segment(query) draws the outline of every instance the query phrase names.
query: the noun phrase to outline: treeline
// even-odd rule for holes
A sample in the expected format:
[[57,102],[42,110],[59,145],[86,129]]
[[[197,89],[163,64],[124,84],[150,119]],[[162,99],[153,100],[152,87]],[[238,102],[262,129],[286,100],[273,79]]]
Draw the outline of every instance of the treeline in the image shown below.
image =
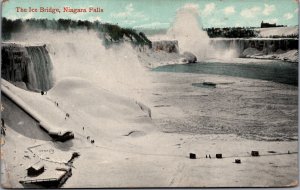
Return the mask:
[[104,38],[105,45],[109,46],[115,43],[119,43],[127,40],[131,42],[132,44],[137,45],[142,45],[142,46],[146,45],[151,47],[151,41],[147,38],[145,34],[141,32],[138,33],[136,30],[128,28],[123,28],[116,25],[111,24],[107,23],[101,23],[98,21],[91,22],[86,20],[82,20],[60,19],[56,20],[40,19],[29,19],[23,20],[19,19],[15,20],[11,20],[4,17],[2,19],[2,40],[9,40],[12,33],[22,32],[23,28],[38,29],[42,29],[64,31],[69,31],[79,29],[94,30],[98,32],[100,36]]
[[257,37],[258,35],[258,31],[257,31],[252,28],[237,27],[233,27],[231,28],[208,28],[204,30],[206,30],[209,37],[212,38],[222,37],[227,38],[244,38]]

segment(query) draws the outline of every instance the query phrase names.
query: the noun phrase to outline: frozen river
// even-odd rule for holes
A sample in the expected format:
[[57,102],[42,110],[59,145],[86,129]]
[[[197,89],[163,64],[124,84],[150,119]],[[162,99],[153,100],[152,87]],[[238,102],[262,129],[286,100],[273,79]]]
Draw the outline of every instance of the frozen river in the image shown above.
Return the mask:
[[[290,63],[279,61],[258,61],[252,62],[249,59],[248,63],[226,63],[210,62],[187,65],[171,65],[159,67],[153,70],[161,72],[153,72],[157,88],[153,100],[156,104],[152,113],[159,112],[156,122],[161,126],[163,131],[170,133],[213,134],[234,134],[248,139],[273,141],[290,140],[297,140],[298,98],[298,64]],[[203,88],[202,82],[211,82],[217,85],[212,88]]]

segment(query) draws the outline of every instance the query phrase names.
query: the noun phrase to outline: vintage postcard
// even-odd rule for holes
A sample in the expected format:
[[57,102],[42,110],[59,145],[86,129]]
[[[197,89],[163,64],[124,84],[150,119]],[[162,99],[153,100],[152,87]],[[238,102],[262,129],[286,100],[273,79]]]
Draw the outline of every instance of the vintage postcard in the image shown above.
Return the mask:
[[2,0],[1,40],[1,188],[159,188],[174,187],[195,188],[220,187],[298,187],[299,172],[298,164],[298,0],[292,0],[83,0]]

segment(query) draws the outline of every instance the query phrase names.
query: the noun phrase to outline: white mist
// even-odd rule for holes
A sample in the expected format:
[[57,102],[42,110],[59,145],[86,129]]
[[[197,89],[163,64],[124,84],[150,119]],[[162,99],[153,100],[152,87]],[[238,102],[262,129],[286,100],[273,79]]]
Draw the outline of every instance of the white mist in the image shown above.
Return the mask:
[[71,32],[62,32],[46,30],[31,31],[27,31],[17,34],[11,38],[15,41],[23,42],[31,44],[40,43],[46,43],[53,63],[55,81],[58,82],[64,78],[69,77],[76,77],[81,78],[97,85],[102,88],[112,91],[118,94],[130,97],[136,97],[138,93],[138,90],[151,85],[146,70],[139,61],[135,50],[127,43],[117,45],[110,48],[106,49],[96,31],[78,30]]

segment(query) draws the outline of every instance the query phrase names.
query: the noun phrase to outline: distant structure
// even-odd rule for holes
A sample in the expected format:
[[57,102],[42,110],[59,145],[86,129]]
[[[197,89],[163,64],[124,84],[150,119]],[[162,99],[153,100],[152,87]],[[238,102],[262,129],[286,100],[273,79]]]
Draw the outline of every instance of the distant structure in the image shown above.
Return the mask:
[[27,175],[32,177],[33,176],[37,176],[44,172],[44,165],[40,162],[37,163],[33,165],[28,168],[27,169]]
[[276,23],[272,24],[265,22],[265,24],[262,20],[261,24],[261,28],[265,28],[276,27],[285,27],[288,25],[276,25]]

